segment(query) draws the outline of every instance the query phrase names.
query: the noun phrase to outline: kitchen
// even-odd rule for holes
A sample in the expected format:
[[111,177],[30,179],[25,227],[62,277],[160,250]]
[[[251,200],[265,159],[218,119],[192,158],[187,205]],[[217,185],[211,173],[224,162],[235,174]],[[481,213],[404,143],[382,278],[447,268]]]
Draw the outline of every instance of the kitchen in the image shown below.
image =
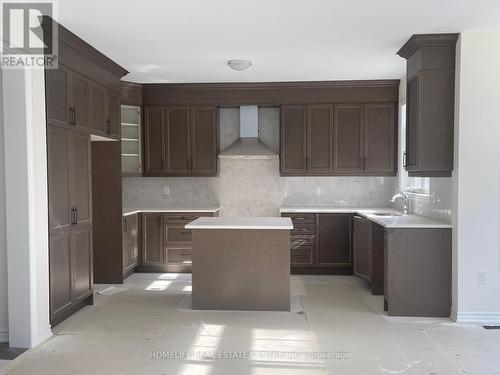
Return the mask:
[[[42,38],[57,44],[57,69],[45,67],[39,85],[44,100],[29,102],[43,118],[44,143],[33,142],[29,130],[27,145],[46,146],[45,169],[33,169],[47,181],[44,197],[47,222],[31,219],[30,224],[46,235],[46,259],[38,254],[30,269],[43,272],[30,279],[32,312],[37,311],[36,324],[28,325],[15,306],[22,293],[12,292],[22,273],[11,272],[18,261],[11,245],[8,249],[8,350],[14,360],[5,365],[7,373],[109,373],[368,373],[435,373],[464,371],[490,373],[497,363],[494,353],[498,344],[496,307],[481,302],[498,280],[482,253],[490,250],[493,231],[480,215],[495,223],[484,203],[471,207],[470,176],[484,172],[472,167],[474,129],[492,121],[486,113],[482,123],[474,121],[471,114],[478,104],[470,89],[473,66],[467,59],[476,45],[458,21],[455,27],[406,27],[393,38],[385,34],[384,53],[374,53],[366,42],[356,41],[367,51],[329,51],[331,60],[323,65],[315,58],[301,58],[302,70],[292,58],[271,69],[263,56],[240,50],[214,52],[218,60],[193,54],[191,61],[152,47],[154,38],[137,43],[135,52],[83,28],[65,9],[66,17],[41,17]],[[12,143],[12,106],[4,105],[6,155],[13,152]],[[19,175],[6,168],[6,218],[12,208],[13,182]],[[487,361],[473,361],[468,346],[479,336]],[[4,103],[13,81],[9,72],[2,72]],[[6,243],[16,237],[8,220]],[[44,333],[23,335],[22,326]],[[487,85],[481,76],[476,83],[480,92]],[[0,343],[4,322],[0,309]],[[486,140],[482,149],[492,153]]]

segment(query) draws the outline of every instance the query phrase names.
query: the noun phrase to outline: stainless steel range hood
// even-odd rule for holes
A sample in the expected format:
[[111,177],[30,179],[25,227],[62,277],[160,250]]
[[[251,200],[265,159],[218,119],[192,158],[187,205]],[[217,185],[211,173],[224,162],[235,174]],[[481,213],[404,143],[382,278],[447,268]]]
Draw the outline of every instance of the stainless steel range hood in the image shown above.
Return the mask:
[[230,146],[222,152],[220,153],[219,158],[226,158],[251,159],[277,159],[279,155],[265,145],[266,144],[259,139],[258,128],[258,106],[240,106],[240,138]]

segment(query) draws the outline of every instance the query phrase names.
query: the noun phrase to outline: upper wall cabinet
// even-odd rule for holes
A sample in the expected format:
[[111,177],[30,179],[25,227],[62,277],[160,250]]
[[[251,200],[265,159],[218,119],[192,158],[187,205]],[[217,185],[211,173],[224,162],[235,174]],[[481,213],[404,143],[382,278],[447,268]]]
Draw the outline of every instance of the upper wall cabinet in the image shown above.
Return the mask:
[[217,108],[213,106],[196,107],[192,106],[173,106],[169,107],[157,106],[146,106],[144,122],[144,176],[213,176],[217,175],[218,133],[217,128]]
[[46,70],[46,98],[47,120],[48,124],[88,132],[89,130],[90,96],[90,81],[81,75],[60,64],[58,69],[50,69]]
[[332,141],[333,133],[333,105],[285,105],[281,107],[281,162],[280,166],[282,175],[327,175],[332,173],[333,167],[333,145]]
[[455,61],[455,51],[458,34],[426,34],[422,35],[413,35],[397,53],[407,60],[407,105],[405,166],[410,176],[450,176],[453,169],[454,129]]
[[116,139],[120,138],[121,123],[120,122],[120,95],[96,83],[92,83],[90,90],[91,112],[91,133],[108,138]]
[[319,105],[290,105],[282,106],[281,115],[281,175],[290,176],[311,175],[315,176],[328,175],[359,175],[382,176],[396,174],[396,112],[394,103],[355,104]]

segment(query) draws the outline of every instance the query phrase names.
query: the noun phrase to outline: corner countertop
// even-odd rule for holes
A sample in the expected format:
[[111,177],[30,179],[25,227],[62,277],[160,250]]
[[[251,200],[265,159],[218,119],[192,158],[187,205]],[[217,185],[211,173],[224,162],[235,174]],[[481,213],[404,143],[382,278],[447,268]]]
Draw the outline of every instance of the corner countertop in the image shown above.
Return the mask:
[[[415,214],[402,215],[402,213],[392,208],[373,208],[345,207],[319,205],[317,206],[289,206],[280,208],[280,213],[339,213],[354,214],[362,216],[386,228],[453,228],[452,224],[451,224]],[[380,216],[376,213],[391,213],[399,216]]]
[[283,217],[201,217],[185,225],[185,229],[249,229],[253,230],[257,229],[262,230],[262,229],[269,230],[290,230],[294,228],[290,218]]
[[139,208],[123,207],[122,215],[125,216],[138,213],[159,212],[181,213],[186,212],[205,212],[216,213],[221,209],[218,207],[204,207],[194,206],[192,207],[175,207],[153,208]]

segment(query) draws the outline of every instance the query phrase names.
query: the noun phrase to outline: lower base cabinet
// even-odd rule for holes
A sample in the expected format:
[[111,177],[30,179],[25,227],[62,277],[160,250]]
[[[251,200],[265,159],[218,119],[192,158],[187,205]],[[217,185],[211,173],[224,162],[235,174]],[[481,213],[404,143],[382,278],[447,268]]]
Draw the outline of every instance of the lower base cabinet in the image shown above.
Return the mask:
[[452,230],[448,228],[396,228],[392,229],[386,228],[385,233],[384,259],[385,263],[384,270],[384,304],[389,316],[444,317],[449,317],[451,309],[452,252]]
[[352,274],[351,227],[352,215],[346,214],[323,214],[307,213],[301,214],[283,213],[281,217],[290,217],[294,227],[291,232],[291,272],[294,274]]
[[135,267],[139,266],[139,213],[123,216],[123,222],[122,227],[123,233],[123,237],[122,241],[123,245],[123,273],[125,277],[134,271]]
[[50,269],[50,319],[53,327],[65,319],[84,305],[93,303],[92,251],[92,233],[91,226],[89,225],[74,229],[60,232],[51,236],[49,249]]
[[184,228],[186,224],[202,216],[214,216],[214,214],[209,212],[184,212],[180,213],[170,212],[146,212],[141,214],[142,218],[141,226],[141,254],[138,267],[134,267],[137,272],[191,272],[192,240],[192,235],[191,231]]

